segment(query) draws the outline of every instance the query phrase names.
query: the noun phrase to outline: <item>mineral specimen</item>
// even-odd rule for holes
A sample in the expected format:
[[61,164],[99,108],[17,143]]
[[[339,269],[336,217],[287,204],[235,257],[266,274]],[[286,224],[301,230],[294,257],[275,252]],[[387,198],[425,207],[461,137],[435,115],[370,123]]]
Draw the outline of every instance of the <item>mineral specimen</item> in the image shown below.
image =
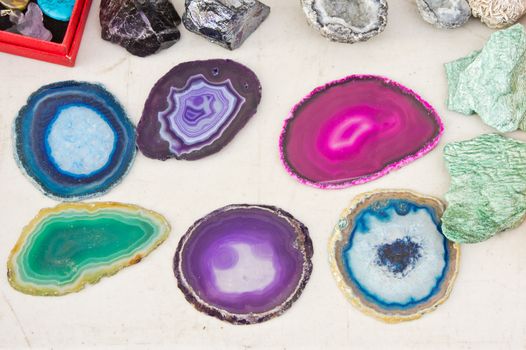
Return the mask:
[[437,199],[406,191],[387,190],[364,193],[353,200],[349,208],[344,211],[330,238],[329,249],[329,257],[333,274],[340,288],[351,303],[363,312],[386,322],[396,322],[412,320],[420,317],[425,313],[432,311],[448,297],[458,270],[460,250],[459,245],[447,240],[441,232],[440,219],[444,209],[442,202]]
[[102,29],[101,34],[103,39],[120,45],[134,55],[142,57],[148,56],[173,45],[180,39],[180,33],[177,26],[182,22],[172,3],[168,0],[101,0],[99,17]]
[[315,28],[325,37],[333,41],[348,43],[354,43],[360,41],[365,41],[377,35],[383,31],[387,23],[387,12],[388,6],[386,0],[301,0],[303,9],[306,15],[309,24]]
[[419,11],[424,20],[429,23],[434,25],[439,28],[443,28],[450,29],[459,27],[466,23],[471,18],[471,9],[467,0],[417,0],[416,2]]
[[0,5],[2,5],[9,9],[22,10],[24,10],[27,6],[30,0],[0,0]]
[[56,296],[79,291],[89,284],[95,284],[103,277],[113,275],[125,267],[138,263],[166,239],[170,231],[170,226],[164,217],[159,214],[134,205],[106,202],[108,203],[82,203],[60,204],[54,208],[44,209],[25,227],[8,260],[8,279],[12,287],[26,294]]
[[197,309],[222,320],[236,324],[250,324],[262,322],[282,314],[301,294],[311,274],[313,249],[307,228],[288,213],[275,207],[258,205],[230,205],[213,212],[196,222],[180,240],[174,259],[174,271],[180,288],[188,301],[194,305]]
[[517,22],[526,12],[526,0],[468,0],[474,17],[480,17],[481,21],[491,28],[503,28],[511,25]]
[[261,86],[255,74],[245,66],[230,60],[213,60],[188,62],[177,65],[159,80],[152,89],[147,100],[137,129],[139,150],[147,157],[164,160],[171,158],[195,160],[217,152],[225,146],[256,112],[261,96]]
[[448,79],[449,95],[447,103],[449,109],[467,115],[477,113],[485,123],[502,132],[510,132],[518,129],[526,130],[526,105],[523,100],[526,93],[526,34],[522,25],[518,24],[507,29],[493,33],[489,40],[481,51],[476,51],[468,56],[449,63],[445,65]]
[[313,91],[292,109],[289,117],[285,122],[280,139],[280,150],[282,162],[289,173],[303,183],[323,188],[332,188],[345,187],[371,181],[424,155],[436,146],[443,131],[441,120],[431,106],[412,91],[386,78],[366,75],[353,75],[318,88]]
[[75,4],[75,0],[37,0],[37,2],[40,7],[42,11],[46,16],[50,17],[59,21],[69,21]]
[[121,106],[113,96],[101,86],[83,82],[65,81],[44,86],[30,96],[26,105],[20,111],[14,125],[15,155],[19,166],[44,193],[53,198],[64,200],[77,200],[103,194],[119,182],[131,166],[136,152],[135,139],[135,130]]
[[257,0],[185,0],[185,6],[186,10],[183,16],[183,25],[190,31],[200,35],[206,38],[210,41],[228,49],[233,50],[239,47],[260,25],[267,17],[270,12],[270,8]]
[[27,8],[27,12],[23,13],[19,11],[14,11],[9,15],[10,21],[15,25],[7,30],[27,36],[46,41],[50,41],[52,38],[52,33],[43,26],[43,14],[38,5],[34,3],[30,3]]
[[449,205],[444,213],[442,229],[445,235],[451,240],[462,243],[474,243],[486,240],[498,233],[505,230],[517,227],[524,221],[526,213],[526,144],[497,134],[486,134],[468,141],[454,142],[446,145],[444,152],[446,164],[451,177],[451,186],[445,197]]

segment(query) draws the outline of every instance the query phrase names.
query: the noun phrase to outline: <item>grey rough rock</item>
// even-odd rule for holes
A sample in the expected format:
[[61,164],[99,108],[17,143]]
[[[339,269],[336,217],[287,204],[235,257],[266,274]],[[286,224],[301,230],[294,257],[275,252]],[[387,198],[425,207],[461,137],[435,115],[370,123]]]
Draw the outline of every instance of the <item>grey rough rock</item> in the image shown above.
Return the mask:
[[183,15],[183,24],[188,30],[204,37],[210,41],[231,50],[238,48],[259,26],[268,16],[270,12],[270,7],[256,0],[185,0],[185,12]]
[[436,27],[448,29],[458,28],[467,22],[471,16],[471,9],[467,0],[416,0],[418,10],[425,21],[436,26]]
[[163,49],[170,47],[180,39],[180,33],[177,27],[181,22],[180,17],[169,0],[101,0],[99,17],[102,29],[101,35],[103,39],[121,45],[132,54],[143,57],[153,54]]
[[332,41],[347,43],[353,43],[367,40],[377,35],[383,31],[387,23],[387,14],[388,6],[386,0],[301,0],[302,6],[309,23],[323,35]]

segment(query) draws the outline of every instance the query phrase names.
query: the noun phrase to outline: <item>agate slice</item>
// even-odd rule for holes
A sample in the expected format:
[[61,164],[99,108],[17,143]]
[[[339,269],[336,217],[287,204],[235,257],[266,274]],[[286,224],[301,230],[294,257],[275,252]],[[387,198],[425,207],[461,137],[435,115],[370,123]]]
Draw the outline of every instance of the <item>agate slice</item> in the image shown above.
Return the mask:
[[354,43],[360,41],[365,41],[377,35],[383,31],[387,23],[387,13],[388,5],[386,0],[301,0],[302,6],[309,24],[319,31],[322,35],[332,41],[347,43]]
[[510,132],[518,129],[526,131],[526,105],[523,100],[526,93],[526,55],[526,33],[522,25],[518,24],[504,30],[494,32],[482,50],[473,52],[469,55],[446,64],[449,94],[447,104],[449,109],[466,115],[477,113],[485,123],[502,132]]
[[426,154],[436,146],[443,131],[442,122],[433,108],[412,91],[389,79],[376,76],[362,75],[353,75],[340,80],[331,82],[314,90],[298,104],[294,107],[284,125],[280,140],[281,159],[288,172],[302,182],[319,188],[339,188],[363,183],[373,180]]
[[500,232],[517,227],[523,222],[526,216],[526,143],[496,134],[487,134],[469,140],[447,144],[444,150],[445,162],[451,177],[450,189],[445,196],[448,206],[444,214],[442,228],[445,235],[451,240],[462,243],[474,243],[486,240]]
[[142,116],[137,128],[138,146],[142,153],[148,157],[163,160],[170,158],[193,160],[205,157],[222,149],[239,131],[256,112],[261,96],[261,88],[258,78],[249,68],[230,60],[215,59],[213,60],[188,62],[177,65],[159,80],[152,89],[145,104]]
[[66,81],[44,86],[30,96],[26,105],[20,111],[14,122],[15,156],[20,167],[45,194],[53,198],[64,200],[78,200],[103,194],[117,184],[127,172],[131,165],[136,152],[134,127],[127,117],[125,111],[113,96],[101,86],[84,82]]
[[125,267],[138,263],[166,239],[170,231],[170,226],[164,217],[159,214],[134,205],[106,202],[108,203],[81,203],[61,204],[53,208],[44,209],[25,227],[8,260],[8,279],[12,287],[26,294],[48,296],[57,296],[79,291],[89,284],[94,284],[104,277],[113,275]]
[[174,257],[174,270],[178,285],[188,301],[198,310],[225,321],[236,324],[250,324],[262,322],[283,314],[301,294],[311,274],[313,249],[307,228],[288,213],[272,206],[250,205],[231,205],[212,212],[195,223],[181,239]]
[[416,2],[419,11],[424,20],[429,23],[434,25],[439,28],[450,29],[457,28],[465,24],[471,18],[471,9],[467,0],[417,0]]
[[386,322],[400,322],[419,318],[425,313],[432,311],[449,296],[459,267],[459,245],[447,240],[441,231],[440,222],[444,207],[440,200],[407,191],[376,191],[362,194],[354,199],[349,208],[344,210],[333,232],[329,245],[329,257],[333,274],[340,288],[351,303],[363,312]]
[[75,0],[36,0],[43,13],[49,17],[59,21],[69,21],[75,4]]

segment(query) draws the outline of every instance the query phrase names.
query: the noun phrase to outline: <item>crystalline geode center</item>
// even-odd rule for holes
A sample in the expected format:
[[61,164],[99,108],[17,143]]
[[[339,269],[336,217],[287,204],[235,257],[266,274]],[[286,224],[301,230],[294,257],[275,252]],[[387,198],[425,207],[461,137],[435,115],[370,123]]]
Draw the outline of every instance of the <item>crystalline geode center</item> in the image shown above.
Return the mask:
[[217,84],[209,83],[201,74],[190,78],[186,86],[180,89],[172,88],[168,96],[168,108],[164,111],[159,113],[158,117],[161,124],[160,136],[170,144],[170,149],[178,155],[179,142],[176,137],[180,138],[186,145],[194,145],[208,140],[230,120],[234,114],[238,113],[245,100],[233,87],[229,79]]

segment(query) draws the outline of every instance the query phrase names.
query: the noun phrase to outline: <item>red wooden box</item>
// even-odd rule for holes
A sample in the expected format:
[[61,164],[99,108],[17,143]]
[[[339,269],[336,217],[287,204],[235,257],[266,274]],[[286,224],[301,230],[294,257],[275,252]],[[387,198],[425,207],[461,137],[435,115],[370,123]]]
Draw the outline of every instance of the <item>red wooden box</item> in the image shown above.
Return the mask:
[[62,43],[49,42],[3,31],[0,31],[0,51],[67,66],[74,66],[91,3],[91,0],[76,0],[68,26]]

